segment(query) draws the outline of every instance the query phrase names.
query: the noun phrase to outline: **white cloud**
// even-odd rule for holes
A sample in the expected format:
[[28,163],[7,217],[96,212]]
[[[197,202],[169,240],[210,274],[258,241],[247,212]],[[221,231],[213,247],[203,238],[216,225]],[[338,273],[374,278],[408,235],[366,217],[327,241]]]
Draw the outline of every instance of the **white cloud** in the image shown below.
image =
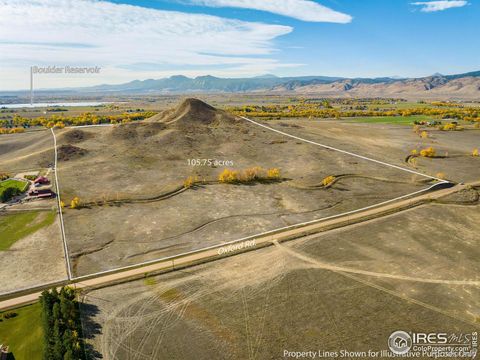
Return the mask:
[[348,23],[352,20],[351,16],[334,10],[310,0],[187,0],[187,2],[199,5],[214,7],[232,7],[250,9],[260,10],[269,12],[305,21],[316,22]]
[[[263,72],[289,65],[279,63],[273,56],[276,50],[273,43],[276,38],[291,32],[293,28],[286,26],[233,20],[207,15],[158,10],[122,4],[116,4],[105,1],[87,0],[0,0],[0,67],[2,74],[6,71],[10,74],[7,78],[13,80],[14,74],[26,73],[30,65],[87,65],[91,64],[110,69],[110,80],[115,68],[122,73],[121,66],[142,63],[151,63],[170,68],[218,67],[235,75],[235,69],[256,68]],[[1,88],[18,87],[2,80]],[[155,72],[149,72],[154,77]]]
[[465,6],[469,3],[467,1],[459,0],[440,0],[438,1],[416,2],[412,3],[412,5],[422,6],[421,11],[424,12],[432,12],[441,11],[452,8],[456,8]]

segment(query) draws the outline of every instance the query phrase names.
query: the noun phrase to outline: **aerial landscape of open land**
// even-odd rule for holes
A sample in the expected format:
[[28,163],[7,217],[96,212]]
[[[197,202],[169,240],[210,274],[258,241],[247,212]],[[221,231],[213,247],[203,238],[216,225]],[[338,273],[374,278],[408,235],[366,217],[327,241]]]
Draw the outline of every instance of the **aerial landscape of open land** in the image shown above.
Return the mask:
[[[281,244],[181,271],[91,291],[83,295],[83,315],[88,317],[90,326],[85,329],[89,343],[106,359],[136,358],[141,359],[208,359],[220,357],[226,359],[251,359],[282,358],[284,350],[322,350],[339,353],[343,349],[359,352],[384,349],[388,336],[397,329],[414,329],[419,332],[438,327],[448,332],[478,332],[480,322],[478,245],[479,213],[478,193],[472,190],[441,203],[423,206],[402,213]],[[472,224],[468,227],[458,227],[458,223]],[[346,354],[345,358],[359,357]]]
[[[274,230],[299,227],[300,231],[283,242],[268,242],[272,246],[165,274],[136,272],[132,282],[86,287],[79,293],[83,349],[99,359],[210,359],[221,354],[230,359],[282,357],[284,350],[307,349],[367,351],[385,349],[385,339],[398,327],[423,331],[438,327],[450,332],[475,332],[480,328],[479,280],[478,276],[479,238],[479,103],[455,101],[408,101],[400,99],[354,99],[278,96],[244,97],[219,94],[200,96],[204,101],[183,96],[167,96],[152,100],[132,100],[83,108],[65,107],[62,111],[2,110],[7,130],[22,128],[0,136],[0,165],[4,186],[19,188],[2,206],[0,217],[2,251],[5,265],[0,272],[4,294],[54,282],[65,284],[80,276],[95,277],[100,273],[198,251],[197,264],[203,249]],[[302,233],[300,224],[338,217],[344,222]],[[15,324],[40,315],[40,308],[25,307]],[[24,344],[12,336],[6,337],[19,354],[28,354]],[[41,336],[27,337],[33,348],[41,347]],[[11,324],[13,318],[0,323],[0,334]],[[389,211],[369,213],[385,202]],[[366,212],[355,219],[343,214]],[[49,184],[48,196],[42,197],[40,192]],[[407,203],[397,207],[397,198],[406,199]],[[360,329],[353,324],[367,318]],[[432,197],[440,190],[446,194]],[[114,282],[122,281],[120,272]]]
[[0,0],[0,360],[233,360],[368,359],[474,360],[479,358],[480,304],[480,105],[479,36],[480,0],[21,0]]

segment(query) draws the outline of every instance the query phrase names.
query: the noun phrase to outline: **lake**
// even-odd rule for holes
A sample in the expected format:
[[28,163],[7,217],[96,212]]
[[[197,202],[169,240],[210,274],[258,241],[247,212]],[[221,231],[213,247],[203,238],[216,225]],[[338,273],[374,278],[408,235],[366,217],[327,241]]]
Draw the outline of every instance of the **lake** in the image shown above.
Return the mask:
[[88,106],[96,106],[113,103],[111,102],[60,102],[58,103],[37,103],[29,104],[31,103],[17,104],[0,104],[0,108],[10,108],[8,109],[17,108],[35,108],[58,107],[65,107]]

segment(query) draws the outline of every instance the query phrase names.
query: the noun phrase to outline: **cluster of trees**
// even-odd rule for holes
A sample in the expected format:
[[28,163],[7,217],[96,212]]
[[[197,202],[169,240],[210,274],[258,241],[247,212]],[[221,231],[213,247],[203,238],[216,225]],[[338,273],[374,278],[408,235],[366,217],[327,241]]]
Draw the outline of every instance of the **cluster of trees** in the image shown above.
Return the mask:
[[7,179],[11,177],[10,174],[6,173],[4,173],[0,172],[0,181],[6,180]]
[[26,130],[22,127],[7,128],[3,127],[4,128],[0,128],[0,134],[7,134],[22,133]]
[[218,176],[218,181],[221,183],[251,183],[257,181],[273,180],[277,180],[281,179],[281,174],[280,169],[276,168],[265,169],[257,166],[257,167],[248,168],[241,171],[228,169],[224,169]]
[[305,117],[328,118],[355,117],[397,116],[401,116],[405,117],[419,115],[424,115],[434,117],[441,119],[452,119],[463,120],[472,122],[476,121],[480,121],[480,107],[423,107],[382,109],[371,109],[365,106],[357,106],[350,109],[346,109],[327,107],[322,104],[301,102],[303,103],[284,105],[277,104],[261,105],[252,105],[226,108],[227,110],[237,115],[257,117],[269,117],[273,118],[286,117]]
[[1,183],[0,190],[0,202],[6,202],[10,200],[14,197],[21,194],[27,190],[28,184],[25,182],[14,180],[8,180],[6,181]]
[[14,197],[21,194],[22,192],[18,187],[14,186],[8,186],[1,189],[0,190],[0,202],[6,202],[10,200]]
[[422,157],[430,157],[432,158],[436,156],[436,151],[433,147],[430,147],[423,149],[418,152],[415,150],[411,153],[414,155],[418,155],[418,154]]
[[81,339],[81,327],[80,316],[74,290],[68,287],[64,287],[58,292],[56,288],[43,291],[40,298],[40,302],[42,307],[42,323],[44,331],[44,337],[45,341],[43,358],[46,360],[78,360],[85,359],[84,345]]
[[26,128],[34,126],[43,126],[49,128],[66,126],[92,125],[103,124],[115,124],[141,120],[155,115],[157,113],[150,111],[146,111],[142,112],[126,113],[111,115],[101,115],[88,112],[77,116],[69,116],[62,114],[60,115],[54,114],[48,117],[25,118],[16,113],[11,120],[4,119],[0,120],[0,130],[15,128]]

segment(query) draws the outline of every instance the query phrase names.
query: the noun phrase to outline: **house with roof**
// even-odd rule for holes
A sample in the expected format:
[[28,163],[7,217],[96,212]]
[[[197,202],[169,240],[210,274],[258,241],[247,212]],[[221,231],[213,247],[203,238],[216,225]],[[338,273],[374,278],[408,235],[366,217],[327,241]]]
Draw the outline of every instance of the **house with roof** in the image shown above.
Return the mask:
[[43,176],[38,176],[34,181],[35,186],[47,185],[50,184],[50,180],[47,178]]

